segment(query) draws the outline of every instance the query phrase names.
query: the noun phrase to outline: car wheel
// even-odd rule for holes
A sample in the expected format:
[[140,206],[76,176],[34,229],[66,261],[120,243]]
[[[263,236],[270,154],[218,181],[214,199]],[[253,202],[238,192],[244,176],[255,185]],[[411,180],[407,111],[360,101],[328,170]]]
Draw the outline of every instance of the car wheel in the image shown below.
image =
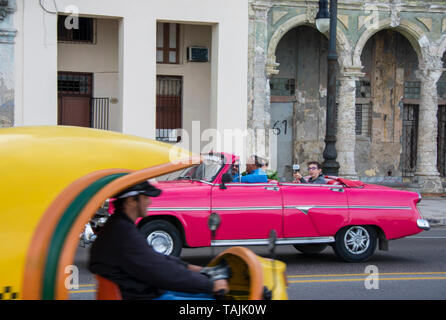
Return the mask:
[[368,226],[349,226],[339,231],[336,236],[333,248],[338,257],[349,262],[360,262],[365,261],[371,257],[376,249],[377,241],[377,234],[375,228]]
[[293,245],[297,250],[305,254],[317,254],[323,251],[329,245],[325,244],[304,244],[300,245]]
[[175,256],[179,257],[182,249],[183,243],[180,233],[176,227],[168,221],[160,220],[154,220],[142,226],[141,230],[146,238],[148,243],[152,246],[154,250],[160,253],[167,255]]

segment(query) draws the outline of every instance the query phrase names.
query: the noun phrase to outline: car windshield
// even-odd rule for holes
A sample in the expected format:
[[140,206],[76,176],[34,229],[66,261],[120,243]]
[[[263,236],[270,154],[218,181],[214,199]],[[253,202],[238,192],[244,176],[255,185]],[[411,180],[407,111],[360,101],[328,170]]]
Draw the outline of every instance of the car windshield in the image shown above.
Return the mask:
[[212,155],[204,155],[202,163],[192,167],[174,172],[157,178],[158,181],[187,180],[201,180],[209,182],[213,182],[220,171],[223,167],[224,163],[221,154],[214,154]]

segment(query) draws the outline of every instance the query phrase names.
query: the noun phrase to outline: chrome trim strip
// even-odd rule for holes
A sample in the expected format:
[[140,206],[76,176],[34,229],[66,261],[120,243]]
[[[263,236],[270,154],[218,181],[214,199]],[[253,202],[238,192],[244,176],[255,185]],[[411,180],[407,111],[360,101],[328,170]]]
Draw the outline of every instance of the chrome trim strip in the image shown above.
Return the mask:
[[304,210],[308,210],[312,208],[333,209],[369,209],[388,210],[412,210],[412,208],[410,207],[396,206],[319,206],[317,205],[311,206],[289,205],[285,206],[284,205],[284,209],[291,209]]
[[278,184],[266,183],[235,183],[231,182],[233,183],[226,183],[225,186],[232,186],[249,187],[262,186],[279,187],[279,185]]
[[306,187],[321,187],[340,188],[345,188],[343,187],[345,186],[341,185],[332,184],[334,185],[325,184],[321,184],[303,183],[280,183],[279,186],[287,186]]
[[[243,210],[247,211],[264,210],[281,210],[283,206],[266,206],[264,207],[217,207],[213,208],[207,207],[168,207],[170,208],[162,207],[148,207],[147,212],[158,211],[210,211],[211,209],[217,211],[234,211]],[[389,210],[412,210],[412,207],[384,206],[320,206],[316,205],[312,206],[288,205],[283,207],[286,209],[295,209],[301,211],[305,214],[308,214],[308,211],[313,208],[320,209],[366,209]]]
[[203,180],[195,180],[212,186],[214,186],[218,184],[214,184],[214,183]]
[[[280,245],[301,244],[329,243],[335,242],[334,237],[302,237],[298,238],[277,238],[276,244]],[[211,246],[232,246],[239,245],[244,246],[251,245],[249,246],[264,245],[269,245],[269,239],[243,239],[241,240],[211,240]]]
[[168,207],[170,208],[164,207],[148,207],[147,210],[147,212],[158,211],[209,211],[212,209],[209,207]]
[[249,211],[256,210],[282,210],[282,206],[273,206],[269,207],[215,207],[211,209],[214,211],[230,211],[245,210]]
[[412,210],[412,208],[411,207],[397,206],[350,206],[350,209],[372,209],[389,210],[389,209],[391,210],[395,209],[396,210]]

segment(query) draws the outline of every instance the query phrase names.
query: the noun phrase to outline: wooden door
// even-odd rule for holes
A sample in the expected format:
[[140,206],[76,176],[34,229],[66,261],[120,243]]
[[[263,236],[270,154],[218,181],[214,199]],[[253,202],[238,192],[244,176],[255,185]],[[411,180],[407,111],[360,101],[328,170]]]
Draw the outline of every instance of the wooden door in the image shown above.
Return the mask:
[[59,98],[59,125],[64,125],[86,127],[91,127],[91,120],[90,101],[89,97],[63,96]]
[[91,109],[92,87],[92,74],[65,72],[59,72],[58,77],[58,125],[65,125],[85,127],[91,127]]

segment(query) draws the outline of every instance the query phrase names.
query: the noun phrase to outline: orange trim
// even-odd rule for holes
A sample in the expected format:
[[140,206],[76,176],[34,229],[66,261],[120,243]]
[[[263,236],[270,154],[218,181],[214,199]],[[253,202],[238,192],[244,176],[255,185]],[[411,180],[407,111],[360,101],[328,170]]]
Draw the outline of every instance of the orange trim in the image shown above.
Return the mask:
[[211,266],[216,265],[220,258],[227,254],[231,254],[240,257],[248,265],[250,276],[250,291],[249,300],[263,300],[263,269],[261,263],[256,255],[250,250],[246,248],[242,247],[232,247],[225,250],[221,253],[214,259],[210,263]]
[[96,280],[97,284],[96,296],[96,300],[122,300],[122,297],[120,289],[118,285],[109,280],[98,275],[95,275]]
[[89,220],[94,213],[105,200],[125,189],[133,185],[148,179],[162,175],[171,172],[186,168],[201,162],[201,157],[193,157],[176,164],[170,163],[160,165],[134,172],[119,178],[113,181],[99,191],[86,205],[73,224],[64,244],[58,263],[55,293],[55,300],[67,300],[69,296],[64,283],[66,277],[65,268],[73,263],[78,241],[78,237],[81,232],[83,227]]
[[134,170],[114,169],[106,169],[91,173],[77,180],[71,184],[55,199],[44,213],[41,218],[38,225],[35,230],[27,253],[24,271],[23,289],[23,299],[28,300],[34,300],[41,299],[41,295],[43,274],[45,267],[49,244],[57,224],[61,216],[68,206],[81,191],[99,179],[105,176],[118,173],[124,173],[131,172]]

